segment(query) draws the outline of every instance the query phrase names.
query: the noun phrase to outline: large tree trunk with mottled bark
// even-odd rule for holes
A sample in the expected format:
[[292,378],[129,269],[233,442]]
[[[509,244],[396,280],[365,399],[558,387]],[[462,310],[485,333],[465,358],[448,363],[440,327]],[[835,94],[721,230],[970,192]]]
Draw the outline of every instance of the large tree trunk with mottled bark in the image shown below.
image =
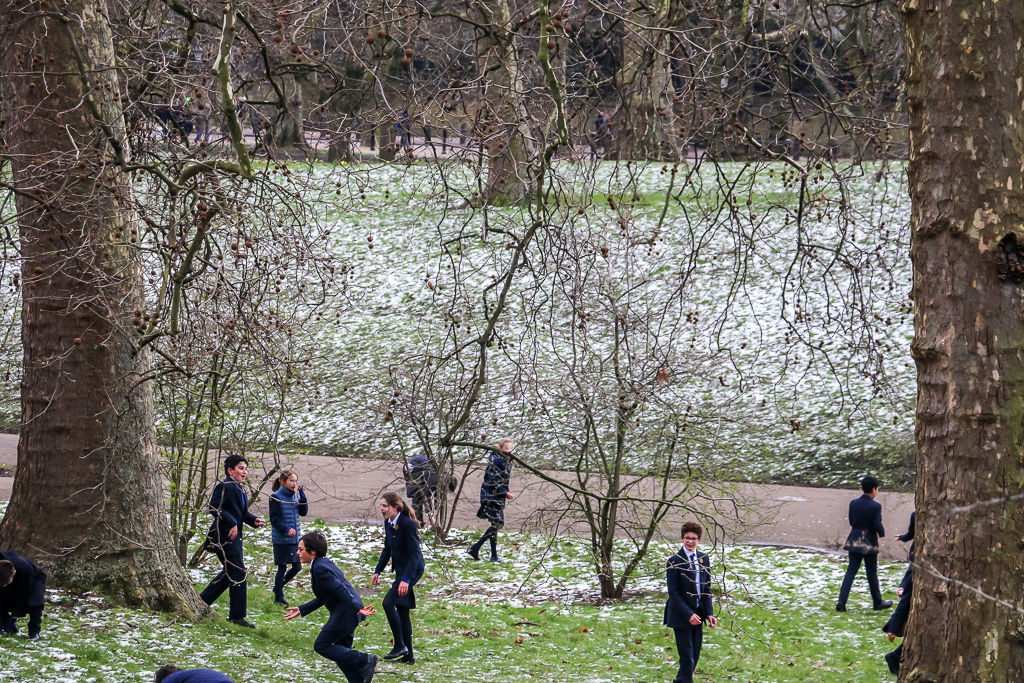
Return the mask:
[[506,206],[529,200],[533,193],[529,165],[534,155],[534,142],[526,120],[524,76],[514,35],[510,31],[511,14],[507,0],[486,0],[473,6],[471,13],[479,25],[487,27],[487,31],[478,28],[475,43],[477,68],[480,75],[481,101],[485,103],[486,115],[480,132],[488,165],[487,177],[483,185],[482,201],[489,205]]
[[674,92],[669,55],[669,33],[660,27],[674,27],[680,20],[679,6],[669,0],[662,0],[649,8],[640,5],[633,9],[638,24],[629,28],[623,44],[623,67],[615,78],[621,100],[607,130],[595,131],[596,145],[607,150],[609,159],[672,160],[679,158],[679,140],[676,133],[677,123],[673,107]]
[[151,392],[144,376],[148,362],[134,345],[132,320],[142,303],[142,283],[130,176],[121,170],[129,162],[116,79],[110,76],[115,57],[103,0],[74,0],[57,11],[39,12],[38,4],[17,0],[0,9],[0,27],[7,43],[2,63],[7,99],[9,157],[18,197],[23,287],[22,337],[23,345],[22,424],[13,494],[0,529],[0,547],[16,550],[45,566],[52,585],[99,590],[118,601],[195,616],[207,612],[175,556],[167,523],[157,458]]
[[952,3],[915,0],[904,5],[911,158],[909,168],[912,214],[913,297],[916,308],[913,352],[918,372],[917,442],[918,446],[917,542],[913,604],[900,680],[918,683],[1001,683],[1024,680],[1024,471],[1024,183],[1024,133],[1022,104],[1024,5],[1018,2]]

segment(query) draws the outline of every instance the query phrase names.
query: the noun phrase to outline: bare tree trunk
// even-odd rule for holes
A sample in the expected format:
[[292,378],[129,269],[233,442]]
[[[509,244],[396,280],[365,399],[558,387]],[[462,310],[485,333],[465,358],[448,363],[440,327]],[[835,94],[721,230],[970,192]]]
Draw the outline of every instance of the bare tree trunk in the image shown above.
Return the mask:
[[75,0],[58,11],[43,13],[25,2],[8,3],[0,12],[0,28],[10,47],[3,52],[2,70],[7,82],[8,144],[18,205],[22,262],[24,376],[18,463],[12,497],[0,529],[0,546],[17,550],[44,565],[56,586],[98,590],[121,602],[196,616],[207,612],[176,559],[167,523],[157,459],[151,390],[144,379],[148,355],[136,352],[131,321],[142,301],[142,277],[137,249],[137,219],[131,208],[132,178],[119,170],[128,162],[118,81],[107,76],[115,60],[106,4],[101,0]]
[[617,78],[621,101],[609,130],[597,144],[609,150],[609,158],[624,160],[632,159],[671,160],[678,158],[679,154],[673,106],[674,89],[669,56],[669,33],[658,28],[678,23],[671,0],[661,0],[650,10],[638,7],[634,9],[634,16],[647,26],[632,27],[636,35],[628,35],[624,43],[623,67]]
[[1024,385],[1024,358],[1021,354],[1024,268],[1024,178],[1020,161],[1024,156],[1020,84],[1024,76],[1024,54],[1018,44],[1024,32],[1024,9],[1020,3],[977,3],[965,9],[945,3],[909,2],[904,7],[910,135],[911,251],[914,272],[915,336],[912,351],[918,369],[917,446],[917,542],[913,605],[900,681],[997,683],[1024,680],[1024,577],[1022,524]]
[[529,177],[529,163],[534,154],[524,99],[525,87],[515,37],[509,30],[511,16],[508,0],[487,0],[473,6],[472,13],[479,24],[489,26],[486,32],[478,30],[475,47],[478,72],[487,114],[483,130],[485,155],[488,160],[488,173],[483,193],[483,201],[490,205],[507,206],[528,200],[531,193],[531,181]]

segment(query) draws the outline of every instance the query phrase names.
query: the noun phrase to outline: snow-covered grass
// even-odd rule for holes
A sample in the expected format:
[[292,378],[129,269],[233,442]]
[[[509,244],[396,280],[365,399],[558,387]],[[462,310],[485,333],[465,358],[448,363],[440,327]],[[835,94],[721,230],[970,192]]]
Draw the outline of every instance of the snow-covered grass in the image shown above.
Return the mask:
[[[810,174],[803,200],[784,164],[705,164],[678,197],[665,204],[670,185],[679,193],[685,164],[674,181],[667,165],[601,163],[597,165],[558,163],[553,171],[564,190],[560,229],[585,246],[610,246],[608,259],[595,258],[592,273],[613,283],[631,243],[630,270],[645,283],[638,307],[665,308],[659,328],[650,334],[674,369],[659,401],[674,407],[692,405],[685,447],[688,460],[716,478],[848,486],[867,473],[881,475],[889,487],[906,488],[912,482],[915,371],[909,355],[913,316],[906,302],[911,283],[907,227],[909,208],[900,165],[870,164],[838,168],[848,181],[842,191],[828,177]],[[310,188],[309,238],[345,263],[347,288],[326,292],[322,318],[314,318],[276,351],[293,365],[273,370],[290,386],[281,395],[253,369],[219,404],[229,424],[215,431],[234,435],[224,447],[250,450],[301,449],[377,458],[419,449],[407,420],[387,421],[397,377],[440,348],[455,315],[462,342],[480,332],[480,292],[505,265],[507,234],[483,231],[483,213],[460,208],[456,189],[472,187],[472,168],[452,164],[293,165],[285,183]],[[539,291],[553,292],[551,270],[528,268],[517,279],[499,333],[510,344],[491,353],[491,378],[530,375],[514,393],[500,380],[487,384],[471,429],[517,436],[520,450],[540,466],[556,467],[572,461],[556,444],[574,429],[577,407],[556,393],[565,372],[563,347],[576,322],[566,302],[551,302],[552,327],[538,332],[528,312]],[[7,290],[0,344],[7,423],[17,411],[20,353],[17,329],[18,291]],[[264,303],[281,320],[306,316],[310,297],[297,295],[310,268],[286,261],[272,268],[288,278]],[[649,470],[655,446],[634,430],[627,465],[640,472]],[[594,305],[586,334],[594,352],[600,354],[612,316]],[[513,208],[490,211],[487,221],[520,234],[524,218]],[[251,258],[219,264],[229,282],[261,257],[262,239],[256,236]],[[418,406],[425,425],[443,430],[440,401]],[[661,225],[660,241],[646,253],[634,245]],[[668,306],[684,266],[692,272],[685,290]],[[158,403],[164,443],[171,424],[169,406]],[[550,258],[535,244],[526,256],[532,265]],[[651,401],[644,422],[666,423]],[[188,325],[223,326],[198,312]],[[462,248],[456,254],[441,247],[459,236]],[[271,214],[272,207],[259,205],[250,211]],[[197,362],[197,383],[206,376]]]
[[[381,664],[376,680],[434,683],[457,681],[592,681],[639,682],[671,680],[676,668],[673,633],[661,625],[664,596],[663,564],[676,547],[657,542],[625,601],[599,604],[583,544],[572,539],[503,532],[499,544],[507,563],[471,562],[463,552],[470,535],[456,531],[452,548],[426,545],[427,571],[417,588],[419,608],[414,611],[416,665]],[[344,681],[338,669],[312,652],[313,641],[327,614],[322,610],[289,623],[282,620],[282,610],[271,603],[272,571],[269,532],[247,530],[246,555],[250,568],[249,619],[259,627],[254,631],[233,627],[219,618],[198,623],[176,622],[161,616],[109,605],[102,598],[49,589],[42,640],[31,642],[22,635],[0,639],[0,680],[42,683],[146,681],[161,663],[221,669],[239,683],[268,683],[282,681]],[[711,547],[720,629],[707,630],[697,681],[890,681],[880,655],[891,648],[879,629],[887,614],[872,611],[863,576],[858,580],[846,615],[832,609],[845,566],[839,558],[795,550],[742,547]],[[372,569],[383,540],[380,526],[320,526],[329,536],[329,553],[365,598],[379,609],[382,595],[370,586]],[[387,622],[380,614],[363,623],[356,634],[355,647],[380,655],[390,650]],[[891,598],[904,569],[899,563],[880,567],[883,590]],[[311,598],[305,570],[286,591],[293,604]],[[200,589],[216,569],[208,563],[191,574]],[[223,615],[227,609],[226,593],[215,607]]]

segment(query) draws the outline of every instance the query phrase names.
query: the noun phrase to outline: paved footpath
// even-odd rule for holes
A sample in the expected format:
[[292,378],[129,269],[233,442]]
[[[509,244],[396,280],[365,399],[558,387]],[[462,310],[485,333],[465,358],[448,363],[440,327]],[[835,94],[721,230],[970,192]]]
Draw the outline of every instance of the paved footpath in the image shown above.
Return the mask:
[[[711,535],[728,543],[752,543],[810,547],[834,551],[839,550],[849,530],[847,515],[849,501],[859,494],[859,490],[747,484],[705,484],[682,499],[716,519],[720,527]],[[400,463],[388,460],[370,460],[323,456],[297,456],[291,461],[305,487],[310,504],[310,515],[332,521],[379,521],[377,505],[380,493],[393,489],[404,494]],[[561,533],[587,533],[584,526],[559,519],[557,511],[564,496],[558,487],[522,470],[512,478],[512,489],[518,497],[506,507],[506,528],[518,530],[557,530]],[[881,560],[900,560],[906,558],[907,546],[895,540],[896,535],[905,531],[914,502],[913,494],[882,492],[877,499],[882,503],[887,536],[881,543]],[[454,526],[483,529],[485,525],[475,517],[482,469],[477,467],[466,477],[463,496],[456,505]],[[17,435],[0,434],[0,466],[17,464]],[[670,513],[660,532],[666,540],[677,541],[679,523],[684,520],[683,512]],[[10,499],[13,481],[12,477],[0,477],[0,500]],[[265,495],[255,509],[265,513]],[[566,473],[550,472],[551,476],[566,480]],[[642,490],[652,483],[639,482]]]

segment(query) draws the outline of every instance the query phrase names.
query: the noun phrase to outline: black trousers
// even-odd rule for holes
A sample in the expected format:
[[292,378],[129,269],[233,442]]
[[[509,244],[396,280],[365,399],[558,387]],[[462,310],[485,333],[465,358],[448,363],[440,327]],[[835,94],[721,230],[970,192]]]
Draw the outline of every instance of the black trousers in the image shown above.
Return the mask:
[[41,633],[41,621],[43,610],[43,605],[38,606],[31,606],[24,610],[13,610],[12,616],[12,608],[5,606],[0,608],[0,628],[3,632],[12,634],[18,632],[16,621],[16,616],[24,616],[27,612],[28,618],[28,631],[29,637]]
[[237,620],[245,618],[247,611],[247,595],[246,570],[244,566],[241,541],[222,545],[211,544],[211,549],[222,563],[223,568],[200,594],[200,598],[208,605],[213,604],[222,594],[226,589],[229,593],[230,604],[229,611],[229,619]]
[[878,606],[883,602],[879,586],[877,574],[877,554],[871,554],[865,555],[850,551],[848,568],[843,581],[837,605],[842,606],[846,605],[853,583],[862,562],[864,564],[870,591],[874,605]]
[[703,624],[699,625],[673,629],[676,643],[679,662],[679,669],[673,683],[693,683],[693,675],[702,649]]
[[368,654],[352,649],[354,638],[353,632],[343,627],[339,623],[341,619],[332,614],[314,642],[314,651],[318,654],[335,662],[350,683],[363,683],[363,672],[370,660]]

